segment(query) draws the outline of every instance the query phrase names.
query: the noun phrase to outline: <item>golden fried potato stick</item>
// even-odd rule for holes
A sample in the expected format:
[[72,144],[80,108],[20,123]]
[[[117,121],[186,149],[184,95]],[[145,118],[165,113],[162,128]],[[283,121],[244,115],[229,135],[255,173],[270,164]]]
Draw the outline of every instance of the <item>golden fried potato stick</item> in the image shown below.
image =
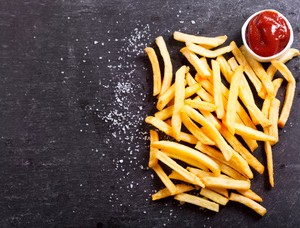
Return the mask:
[[208,77],[211,76],[211,72],[207,70],[204,64],[203,63],[195,53],[191,52],[188,48],[185,47],[180,50],[182,54],[186,57],[187,60],[191,63],[198,73],[204,77]]
[[267,141],[265,142],[264,143],[264,149],[266,154],[267,162],[267,166],[269,181],[271,187],[274,187],[274,178],[273,161],[272,148],[270,143]]
[[188,183],[194,185],[195,185],[196,188],[199,187],[199,184],[197,183],[198,179],[193,181],[192,181],[189,179],[188,179],[177,172],[173,170],[171,174],[168,177],[171,179],[182,181],[186,183]]
[[246,190],[237,190],[239,193],[248,198],[254,200],[258,202],[262,202],[263,201],[262,198],[250,189]]
[[[176,192],[176,186],[174,184],[169,178],[159,164],[156,165],[152,167],[152,168],[161,180],[171,193],[171,194],[175,194]],[[156,153],[155,154],[156,156]]]
[[221,173],[223,173],[230,177],[234,179],[241,180],[250,180],[244,176],[234,169],[230,167],[231,166],[225,164],[221,162],[216,162],[219,164],[221,171]]
[[[214,174],[208,171],[199,169],[198,168],[188,167],[187,166],[187,170],[196,175],[201,179],[201,178],[209,176],[214,176]],[[223,188],[209,188],[209,189],[222,195],[226,197],[228,197],[228,190]],[[221,175],[223,176],[222,173]]]
[[230,147],[227,143],[213,124],[209,121],[201,114],[194,109],[186,105],[185,104],[181,110],[183,114],[184,113],[187,114],[190,118],[202,125],[203,127],[207,129],[208,137],[214,141],[223,153],[224,157],[227,161],[230,160],[231,157],[234,150]]
[[207,49],[202,46],[198,45],[195,44],[190,41],[187,41],[186,44],[187,48],[191,51],[199,55],[210,58],[216,58],[218,56],[222,55],[226,53],[231,52],[231,47],[229,46],[222,47],[218,49],[212,50]]
[[181,115],[180,111],[184,104],[185,94],[185,88],[184,81],[186,68],[187,67],[183,66],[176,72],[175,77],[175,89],[176,93],[174,95],[174,107],[172,115],[171,124],[172,124],[173,134],[174,138],[178,141],[180,140],[180,136],[179,135],[181,131],[181,127],[182,123],[181,119]]
[[[279,61],[283,63],[286,63],[287,62],[293,58],[299,56],[300,54],[299,50],[292,48],[290,48],[283,56],[279,58]],[[267,73],[271,80],[272,80],[277,70],[273,65],[270,65],[267,70]]]
[[199,96],[193,99],[187,99],[185,100],[185,104],[186,104],[192,107],[193,108],[200,110],[207,111],[207,112],[211,112],[215,111],[217,107],[215,106],[217,105],[208,102],[202,101]]
[[266,214],[267,210],[259,204],[256,202],[246,197],[235,193],[231,193],[229,200],[241,203],[257,212],[258,214],[262,216]]
[[[252,121],[245,110],[239,102],[237,104],[237,112],[238,116],[237,117],[236,122],[241,124],[242,123],[245,125],[254,129],[256,129],[256,128]],[[210,81],[200,78],[202,77],[197,77],[198,75],[197,73],[196,77],[197,81],[205,88],[205,90],[212,94],[213,94],[213,87]],[[252,151],[254,151],[258,146],[258,144],[255,140],[248,138],[243,137],[244,140],[251,150]],[[223,95],[222,98],[225,109],[226,109],[227,104],[227,100],[229,93],[228,89],[223,85],[222,86],[222,91]],[[221,127],[220,126],[216,128],[218,129]],[[202,111],[201,112],[204,116],[204,114]],[[216,124],[213,125],[217,126]]]
[[194,187],[190,185],[184,184],[176,184],[176,191],[173,195],[169,190],[170,189],[166,188],[162,189],[152,195],[152,201],[158,200],[164,198],[178,194],[190,191],[194,189]]
[[[161,141],[153,143],[152,145],[157,148],[164,151],[166,153],[171,157],[180,160],[185,161],[187,164],[186,160],[187,158],[196,161],[193,163],[199,163],[209,168],[217,177],[220,173],[220,169],[217,163],[211,159],[211,158],[204,154],[199,151],[192,148],[176,142],[168,141],[161,140]],[[194,164],[190,164],[193,165],[194,167]]]
[[185,98],[188,98],[192,96],[196,93],[201,89],[201,85],[199,83],[195,83],[197,84],[194,84],[191,86],[185,88]]
[[288,82],[284,102],[280,115],[278,122],[279,127],[283,128],[290,114],[291,109],[294,97],[295,92],[296,84],[295,80],[292,74],[285,64],[284,64],[281,62],[276,60],[272,60],[274,61],[271,61],[272,65],[277,69]]
[[262,132],[240,124],[236,124],[236,134],[250,138],[261,141],[275,141],[276,139],[272,136],[266,134]]
[[211,190],[206,188],[202,188],[200,192],[200,196],[201,195],[221,205],[225,206],[229,200],[225,197]]
[[230,160],[228,161],[227,162],[221,152],[217,150],[210,146],[202,144],[201,142],[198,142],[195,147],[198,150],[211,157],[219,162],[223,163],[229,166],[245,176],[246,177],[251,178],[249,179],[253,178],[253,174],[248,164],[244,158],[235,151],[234,152]]
[[232,52],[236,59],[239,63],[241,65],[244,67],[245,72],[250,80],[254,86],[259,96],[264,99],[266,95],[266,92],[264,87],[263,87],[261,82],[252,69],[244,56],[239,49],[234,41],[233,40],[230,44],[230,45],[232,48]]
[[224,111],[224,107],[222,99],[221,83],[222,85],[220,71],[220,66],[218,62],[214,60],[211,61],[212,66],[213,76],[213,90],[214,90],[213,94],[214,98],[214,102],[217,107],[216,113],[218,118],[218,119],[222,119],[225,113]]
[[[239,91],[239,96],[244,104],[248,110],[253,122],[255,125],[260,124],[264,127],[266,127],[270,125],[271,124],[262,112],[256,105],[254,99],[251,89],[244,75],[242,75]],[[234,70],[237,66],[237,64],[233,56],[232,58],[227,61]],[[266,95],[269,96],[269,95],[270,94]]]
[[274,88],[274,94],[273,96],[267,95],[267,96],[263,103],[262,109],[262,113],[267,117],[269,116],[269,111],[272,99],[276,96],[281,85],[283,81],[283,79],[281,78],[277,78],[272,81]]
[[174,108],[173,104],[172,106],[169,106],[159,111],[157,111],[154,115],[155,117],[160,119],[161,120],[165,120],[171,118]]
[[227,141],[234,149],[236,151],[246,160],[251,167],[261,174],[264,172],[264,167],[253,154],[248,151],[239,140],[226,129],[223,125],[220,131],[222,135]]
[[184,202],[192,204],[217,212],[219,212],[219,204],[213,202],[206,199],[189,194],[185,193],[182,193],[177,195],[173,198],[181,202]]
[[[164,93],[164,94],[159,96],[158,99],[156,107],[158,110],[162,110],[166,105],[170,104],[173,98],[174,98],[175,92],[175,84],[172,84]],[[186,81],[184,81],[184,85],[186,85]]]
[[161,55],[163,59],[164,65],[164,74],[161,87],[160,94],[161,95],[170,87],[172,82],[173,76],[173,68],[170,56],[165,42],[162,36],[160,36],[156,38],[156,43],[160,51]]
[[158,160],[156,159],[155,154],[155,153],[159,150],[151,145],[154,142],[159,141],[159,137],[157,132],[153,130],[150,130],[150,152],[148,166],[151,168],[158,164]]
[[197,36],[175,31],[173,34],[174,39],[178,41],[185,42],[189,41],[196,44],[200,44],[201,45],[209,48],[213,48],[218,46],[222,44],[226,41],[227,37],[226,35],[222,36],[214,37],[209,37]]
[[272,124],[271,125],[268,129],[267,133],[275,138],[275,141],[270,142],[271,146],[278,142],[279,138],[278,133],[278,122],[279,114],[280,104],[280,100],[273,98],[271,102],[269,116],[269,118]]
[[[156,153],[156,158],[166,165],[172,169],[177,172],[189,181],[194,183],[201,187],[205,187],[203,183],[196,175],[191,173],[185,169],[171,158],[166,154],[164,152],[158,151]],[[174,192],[172,191],[171,191],[172,193]],[[170,190],[169,187],[168,189]]]
[[[171,126],[167,123],[163,121],[156,117],[151,116],[147,116],[149,117],[146,117],[145,122],[152,125],[161,131],[165,133],[165,134],[173,137],[173,131]],[[179,136],[181,141],[183,141],[191,144],[195,144],[199,141],[192,135],[181,131]]]
[[215,145],[214,141],[213,141],[205,135],[201,128],[198,127],[186,114],[182,113],[181,115],[182,121],[184,125],[198,140],[204,144],[211,145]]
[[274,88],[270,78],[264,69],[261,63],[254,59],[245,48],[245,47],[243,44],[240,48],[241,53],[242,52],[250,66],[251,66],[253,70],[261,81],[263,85],[267,92],[267,94],[272,95],[274,94]]
[[242,66],[238,66],[234,71],[231,82],[229,92],[227,106],[225,117],[225,122],[227,126],[229,131],[234,135],[235,133],[235,128],[236,110],[238,96],[239,90],[240,82],[242,75],[243,71],[243,67]]
[[[214,125],[212,126],[216,126],[215,127],[218,131],[221,127],[220,121],[218,121],[218,119],[210,112],[205,111],[200,109],[201,110],[199,110],[202,115],[210,122],[212,122],[210,123]],[[202,128],[202,131],[208,135],[209,135],[209,132],[207,132],[208,130],[204,128]]]
[[161,89],[161,83],[162,79],[161,78],[161,73],[159,64],[157,56],[153,48],[149,47],[146,47],[145,50],[147,54],[152,66],[153,76],[153,96],[155,96],[159,94]]
[[241,180],[236,180],[231,178],[215,177],[203,177],[202,180],[204,182],[205,186],[209,188],[212,187],[220,188],[233,189],[247,190],[250,189],[250,183],[249,181]]
[[[198,92],[197,90],[197,94],[203,101],[207,102],[212,103],[214,102],[213,96],[212,96],[208,93],[201,87],[201,88]],[[195,84],[195,83],[199,83],[189,74],[187,74],[186,77],[187,82],[189,86],[191,86]],[[200,82],[199,84],[201,85]]]
[[[227,61],[224,56],[221,55],[216,58],[216,61],[218,61],[220,65],[220,69],[223,76],[225,77],[226,81],[230,83],[231,81],[231,77],[233,73],[232,69],[233,71],[238,65],[237,62],[235,67],[235,68],[234,68],[228,64],[229,63],[229,59],[228,62]],[[233,56],[232,58],[235,60]]]
[[[251,105],[254,104],[255,106],[255,102],[253,94],[248,82],[243,73],[241,80],[241,85],[239,89],[239,96],[244,104],[245,106],[251,104]],[[228,60],[228,64],[232,70],[234,70],[239,66],[234,56]],[[258,126],[259,122],[255,116],[256,115],[251,112],[249,112],[249,114],[254,124]],[[230,84],[231,79],[232,78],[227,79],[227,80]],[[226,60],[225,61],[226,63]]]

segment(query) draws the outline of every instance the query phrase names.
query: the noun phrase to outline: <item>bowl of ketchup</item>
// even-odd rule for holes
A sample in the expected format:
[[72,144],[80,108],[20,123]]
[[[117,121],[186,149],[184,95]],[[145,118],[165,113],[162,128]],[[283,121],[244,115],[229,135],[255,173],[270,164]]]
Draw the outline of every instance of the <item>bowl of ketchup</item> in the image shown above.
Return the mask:
[[255,13],[248,18],[242,27],[241,32],[244,45],[248,52],[256,59],[261,62],[265,62],[280,58],[291,46],[293,42],[294,38],[293,31],[292,27],[286,17],[277,11],[272,9],[267,9]]

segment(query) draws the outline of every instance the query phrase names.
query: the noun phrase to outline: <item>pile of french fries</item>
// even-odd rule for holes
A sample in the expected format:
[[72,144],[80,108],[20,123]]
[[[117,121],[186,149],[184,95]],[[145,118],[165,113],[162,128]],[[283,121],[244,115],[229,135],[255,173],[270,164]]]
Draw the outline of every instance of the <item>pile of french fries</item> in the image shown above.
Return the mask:
[[[267,211],[260,203],[263,199],[251,189],[251,180],[254,176],[253,169],[261,175],[264,171],[265,167],[252,153],[258,146],[258,141],[263,141],[267,160],[267,167],[270,185],[274,187],[272,146],[279,141],[278,132],[278,127],[283,128],[289,116],[295,91],[295,79],[285,63],[300,54],[298,50],[291,48],[280,59],[271,61],[267,69],[248,54],[243,46],[238,47],[234,41],[223,47],[218,47],[226,41],[227,36],[209,37],[196,36],[174,31],[174,39],[186,44],[180,51],[190,64],[189,66],[182,65],[174,74],[171,59],[164,39],[160,36],[156,38],[156,43],[163,61],[164,71],[161,71],[159,61],[154,49],[150,47],[144,48],[151,62],[153,73],[153,96],[157,96],[157,112],[152,116],[146,117],[145,121],[154,126],[154,130],[150,130],[150,146],[149,167],[153,169],[166,187],[152,195],[152,200],[156,200],[171,196],[178,201],[189,203],[218,212],[220,205],[225,205],[230,201],[234,201],[244,204],[263,216]],[[283,104],[276,97],[283,80],[287,81],[286,91]],[[172,137],[174,140],[159,139],[160,132]],[[281,74],[278,78],[273,79],[277,71]],[[256,103],[263,103],[261,109]],[[225,54],[233,57],[224,58]]]

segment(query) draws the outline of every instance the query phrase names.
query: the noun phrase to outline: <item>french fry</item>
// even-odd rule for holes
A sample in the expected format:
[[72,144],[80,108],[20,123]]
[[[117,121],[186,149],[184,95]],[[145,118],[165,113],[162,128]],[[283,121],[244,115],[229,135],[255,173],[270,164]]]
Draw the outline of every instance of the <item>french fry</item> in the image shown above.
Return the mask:
[[194,84],[191,86],[185,88],[185,98],[188,98],[192,96],[196,93],[201,89],[201,85],[199,83],[195,83],[197,84]]
[[276,139],[272,136],[266,134],[262,132],[240,124],[236,124],[236,134],[250,138],[261,141],[275,141]]
[[173,34],[174,39],[178,41],[185,42],[189,41],[194,43],[196,44],[200,44],[203,46],[207,46],[211,48],[216,47],[222,44],[226,41],[227,37],[227,36],[209,37],[198,36],[187,34],[181,32],[175,31]]
[[272,99],[275,97],[276,97],[278,91],[283,81],[283,79],[281,78],[277,78],[272,81],[274,88],[274,94],[273,96],[269,95],[267,95],[267,96],[263,103],[262,109],[262,113],[267,117],[269,116],[269,111]]
[[192,195],[186,193],[182,193],[177,195],[173,198],[181,202],[184,202],[192,204],[217,212],[219,211],[219,204],[212,202],[203,198],[202,198]]
[[172,135],[172,130],[171,126],[166,123],[158,118],[157,117],[149,116],[147,118],[146,116],[145,122],[152,125],[157,128],[161,131],[170,136]]
[[264,216],[267,211],[266,209],[256,202],[246,197],[235,193],[231,193],[229,200],[241,203],[257,212],[259,215]]
[[239,63],[241,65],[244,67],[245,72],[250,80],[254,86],[258,94],[261,98],[265,98],[266,94],[266,92],[261,82],[254,72],[253,71],[246,59],[239,49],[234,41],[233,40],[230,44],[230,45],[232,48],[232,52],[236,59]]
[[186,68],[187,67],[183,66],[176,72],[175,79],[175,90],[176,92],[174,96],[174,107],[171,122],[172,123],[173,135],[176,140],[179,141],[180,139],[179,135],[181,131],[181,124],[182,126],[181,115],[180,110],[184,104],[185,94],[184,80]]
[[267,164],[267,168],[268,172],[269,182],[272,188],[273,186],[274,188],[274,179],[273,162],[273,158],[271,144],[267,141],[265,142],[264,143],[264,149],[266,154]]
[[234,150],[230,147],[224,139],[219,132],[214,126],[214,125],[205,118],[198,112],[194,109],[188,106],[184,105],[181,111],[186,114],[192,119],[200,124],[205,128],[207,129],[208,137],[214,141],[223,153],[225,159],[228,160],[230,159]]
[[239,66],[234,71],[231,82],[229,92],[227,105],[227,109],[225,117],[225,121],[229,131],[234,135],[235,133],[235,129],[236,109],[236,105],[238,97],[239,88],[240,82],[242,76],[243,70],[243,68]]
[[234,149],[236,151],[248,162],[248,164],[258,172],[261,174],[264,172],[264,166],[258,161],[256,157],[255,157],[241,144],[237,138],[233,135],[223,126],[220,131],[223,136],[227,141]]
[[222,55],[231,51],[231,47],[230,46],[226,46],[218,49],[212,50],[207,49],[199,45],[197,45],[193,43],[190,41],[186,41],[186,45],[189,50],[193,52],[202,56],[212,58],[216,58],[218,56]]
[[161,75],[160,68],[157,56],[153,48],[149,47],[146,47],[145,50],[148,56],[152,66],[153,76],[153,96],[155,96],[159,94],[161,89]]
[[248,178],[247,178],[234,169],[229,166],[225,164],[220,162],[219,165],[222,173],[223,173],[234,179],[241,180],[248,180]]
[[267,74],[260,62],[259,62],[253,58],[245,48],[246,47],[242,45],[240,48],[241,53],[242,52],[250,66],[251,66],[253,70],[261,81],[267,92],[267,94],[273,95],[274,91],[274,88],[270,78]]
[[[283,63],[285,63],[295,57],[299,56],[300,54],[299,50],[292,48],[290,48],[283,56],[279,58],[279,61]],[[273,65],[270,65],[267,70],[267,73],[271,80],[272,80],[277,70]]]
[[[218,61],[220,65],[221,72],[225,78],[227,82],[231,83],[231,77],[233,73],[233,70],[238,66],[237,62],[234,68],[231,66],[229,64],[230,61],[228,59],[228,63],[224,56],[221,55],[216,58],[216,61]],[[234,60],[235,61],[234,57],[232,57]]]
[[279,71],[288,82],[284,102],[280,115],[278,122],[279,127],[283,128],[289,116],[294,97],[296,85],[295,80],[292,74],[288,68],[281,62],[276,60],[272,60],[274,61],[271,61],[272,65]]
[[173,77],[173,68],[170,56],[165,42],[162,36],[160,36],[156,38],[156,43],[159,49],[164,62],[164,74],[160,92],[160,95],[162,95],[171,85]]
[[250,189],[246,190],[237,190],[239,193],[248,198],[254,200],[258,202],[262,202],[263,201],[262,198]]
[[188,179],[177,172],[173,170],[171,174],[168,177],[171,179],[179,180],[180,181],[194,185],[198,187],[199,187],[198,180],[198,179],[193,180],[193,181],[190,179]]
[[148,166],[151,168],[158,164],[158,160],[156,159],[155,154],[156,153],[158,149],[152,146],[151,144],[154,142],[159,141],[159,137],[157,132],[153,130],[150,130],[150,154],[149,159]]
[[174,98],[175,92],[175,84],[174,84],[167,89],[166,90],[163,94],[159,96],[156,107],[158,110],[162,110],[165,106],[169,104],[172,99]]
[[204,181],[205,186],[209,188],[212,187],[220,188],[233,189],[238,189],[245,190],[250,189],[250,183],[249,181],[241,180],[237,180],[230,178],[212,177],[206,177],[202,178],[203,183]]
[[155,113],[154,116],[155,117],[161,120],[165,120],[171,118],[174,108],[173,104],[172,106],[169,106]]
[[225,197],[213,191],[206,188],[202,188],[200,192],[200,196],[201,195],[221,205],[224,205],[225,206],[229,200]]
[[200,97],[196,97],[196,98],[192,100],[193,99],[189,99],[185,100],[185,104],[186,104],[193,108],[209,112],[212,112],[216,110],[217,108],[218,107],[214,104],[208,102],[202,101],[201,101]]
[[[213,103],[213,101],[214,101],[212,96],[208,93],[201,87],[200,90],[197,91],[197,95],[204,101],[211,103]],[[191,86],[197,83],[199,83],[190,75],[192,74],[187,74],[186,77],[187,82],[189,86]],[[199,84],[201,85],[200,82]]]
[[190,191],[194,189],[194,187],[190,185],[182,184],[178,184],[174,186],[176,186],[176,190],[175,194],[173,194],[168,190],[170,189],[166,188],[160,190],[154,194],[152,196],[152,201],[158,200],[164,198],[178,194]]
[[195,68],[198,73],[204,77],[208,77],[212,74],[205,68],[205,66],[202,61],[200,61],[199,57],[194,53],[189,50],[189,49],[185,47],[180,50],[181,52],[193,66]]
[[[145,122],[152,125],[161,131],[165,133],[165,134],[173,137],[173,131],[171,126],[167,123],[156,117],[151,116],[147,116],[149,117],[146,117]],[[180,141],[183,141],[191,144],[195,144],[198,142],[197,138],[196,138],[192,135],[184,132],[180,132],[179,135]]]
[[198,139],[191,134],[183,132],[181,132],[179,133],[180,141],[186,142],[190,144],[194,144],[193,145],[197,143],[198,141]]
[[[175,194],[176,192],[176,186],[174,184],[169,178],[159,164],[156,165],[152,167],[152,168],[164,184],[170,192],[171,194]],[[155,155],[157,154],[156,152]]]
[[225,160],[221,153],[212,147],[203,144],[199,142],[198,142],[195,147],[195,148],[199,150],[205,154],[220,162],[225,164],[231,167],[242,174],[249,178],[253,178],[253,174],[248,164],[245,160],[245,159],[241,157],[235,150],[230,160],[228,161]]
[[279,114],[280,102],[278,99],[274,98],[273,98],[271,102],[269,116],[269,118],[272,124],[271,125],[268,129],[268,134],[274,137],[275,139],[276,140],[269,143],[272,145],[273,145],[278,142],[279,138],[278,133],[278,120]]
[[182,121],[183,123],[188,130],[200,141],[205,144],[210,145],[215,145],[215,144],[211,139],[207,137],[199,127],[185,114],[183,114],[181,115]]
[[[195,175],[189,172],[181,166],[171,158],[164,153],[160,151],[158,151],[154,154],[156,154],[156,158],[166,165],[168,166],[175,171],[179,173],[190,182],[192,182],[200,186],[201,187],[205,187],[202,181]],[[172,191],[168,188],[172,193],[174,192]]]
[[[214,115],[210,112],[202,110],[199,110],[202,115],[210,122],[211,122],[212,125],[213,123],[213,127],[214,125],[216,129],[219,130],[221,128],[221,124],[220,123]],[[208,130],[204,128],[202,128],[203,131],[207,133]],[[208,134],[209,136],[209,133]]]
[[206,155],[197,150],[179,143],[168,141],[162,141],[164,140],[151,144],[155,147],[164,151],[170,156],[176,159],[178,159],[183,161],[187,160],[184,158],[189,158],[200,163],[208,168],[217,176],[220,174],[220,169],[217,163],[215,162],[210,158]]
[[220,67],[218,62],[214,60],[212,60],[212,61],[213,79],[214,97],[215,105],[217,106],[217,110],[216,111],[218,119],[222,119],[224,115],[224,107],[222,99],[221,84]]
[[274,98],[276,96],[281,85],[283,81],[283,79],[281,78],[277,78],[272,81],[274,88]]

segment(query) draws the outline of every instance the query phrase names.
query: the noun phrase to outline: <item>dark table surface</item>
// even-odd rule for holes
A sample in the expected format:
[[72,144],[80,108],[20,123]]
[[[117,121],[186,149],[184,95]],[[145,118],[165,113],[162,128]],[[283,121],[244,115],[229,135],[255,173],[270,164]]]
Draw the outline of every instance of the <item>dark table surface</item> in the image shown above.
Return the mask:
[[[175,70],[184,59],[178,54],[181,44],[172,40],[172,33],[177,30],[189,33],[210,36],[228,34],[228,42],[234,40],[241,45],[240,29],[246,18],[256,11],[267,8],[274,8],[286,15],[294,28],[295,40],[293,47],[300,49],[299,28],[300,0],[276,1],[158,1],[64,0],[35,0],[17,1],[1,0],[0,5],[0,141],[1,148],[0,171],[0,227],[195,227],[295,227],[300,224],[299,202],[300,186],[299,178],[300,170],[299,136],[300,110],[300,90],[298,85],[289,121],[280,133],[280,143],[274,147],[275,189],[269,189],[267,175],[256,174],[252,184],[254,190],[263,197],[268,213],[262,218],[242,205],[230,203],[217,214],[189,205],[181,205],[170,198],[157,202],[151,202],[151,194],[163,186],[152,171],[147,168],[148,154],[148,127],[143,121],[146,116],[153,113],[155,99],[151,96],[152,90],[151,66],[143,50],[147,46],[154,46],[154,39],[161,34],[169,47]],[[299,57],[287,63],[299,84]],[[265,164],[265,157],[261,148],[254,153]]]

